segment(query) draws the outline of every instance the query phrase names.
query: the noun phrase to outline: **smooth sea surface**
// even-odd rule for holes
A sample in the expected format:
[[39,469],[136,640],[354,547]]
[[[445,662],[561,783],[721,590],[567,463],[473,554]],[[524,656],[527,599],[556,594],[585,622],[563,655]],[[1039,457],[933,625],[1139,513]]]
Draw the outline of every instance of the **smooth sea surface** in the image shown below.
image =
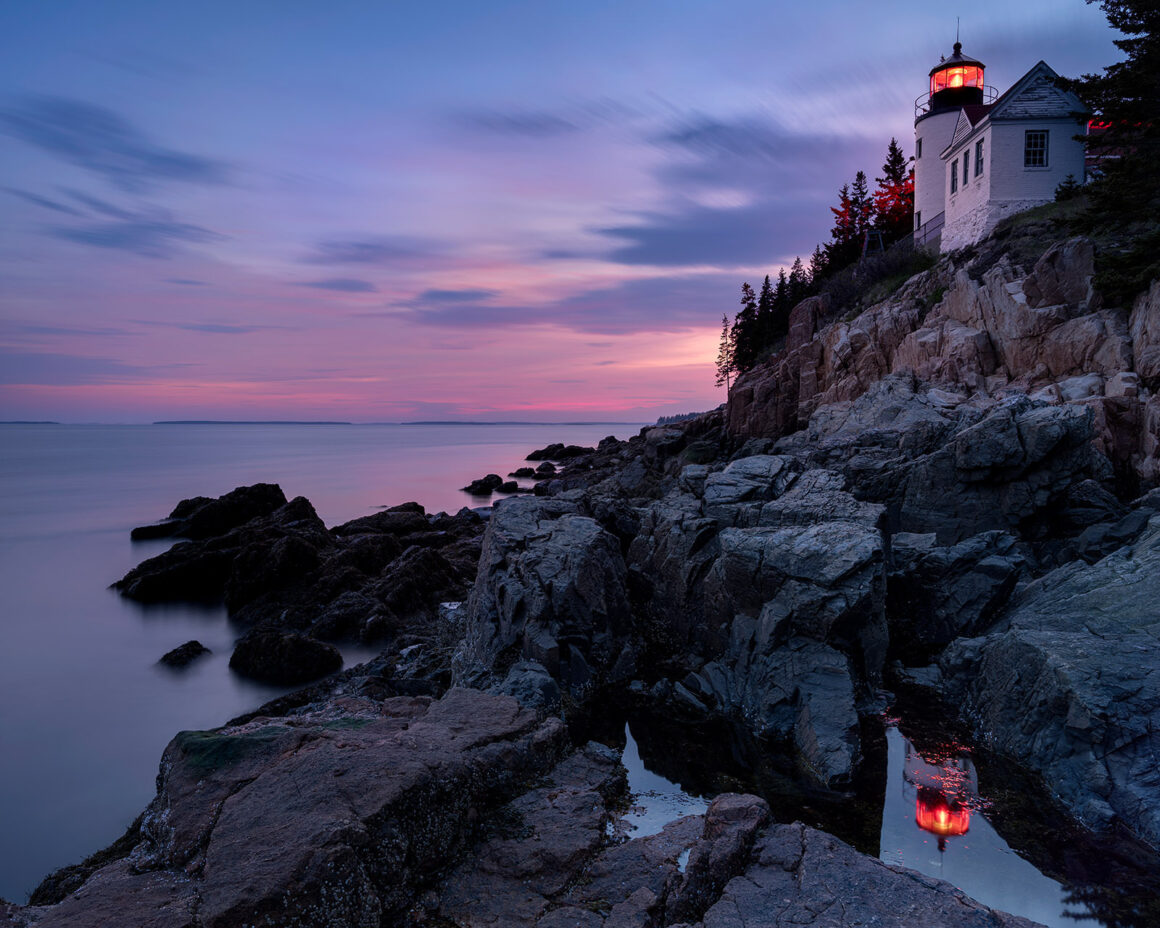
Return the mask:
[[[131,543],[130,528],[163,519],[181,498],[219,495],[246,483],[277,482],[288,496],[306,495],[328,526],[370,513],[378,507],[415,499],[432,512],[482,504],[458,489],[479,475],[514,471],[529,451],[553,442],[592,444],[610,433],[622,439],[636,433],[638,425],[384,425],[181,424],[177,425],[0,425],[0,897],[19,904],[47,873],[112,843],[152,799],[161,751],[178,730],[215,727],[284,691],[243,681],[227,669],[234,636],[223,609],[180,606],[145,609],[107,589],[138,562],[165,549],[169,542]],[[156,664],[161,654],[194,637],[214,652],[180,673]],[[344,649],[348,666],[374,652]]]

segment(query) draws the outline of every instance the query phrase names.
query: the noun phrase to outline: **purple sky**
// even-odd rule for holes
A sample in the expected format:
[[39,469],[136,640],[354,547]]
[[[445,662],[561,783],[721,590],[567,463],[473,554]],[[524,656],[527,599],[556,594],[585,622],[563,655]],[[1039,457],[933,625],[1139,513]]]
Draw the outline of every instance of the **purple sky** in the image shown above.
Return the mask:
[[[722,312],[735,313],[740,282],[773,273],[827,237],[836,189],[860,168],[877,174],[892,134],[912,151],[914,98],[925,90],[927,72],[953,42],[956,10],[931,3],[632,2],[386,2],[39,0],[0,6],[0,418],[133,422],[164,418],[336,418],[378,422],[420,418],[637,419],[713,407],[724,399],[712,382]],[[1103,13],[1079,0],[975,0],[961,26],[965,51],[987,63],[987,82],[1003,90],[1041,57],[1064,75],[1096,70],[1117,57]]]

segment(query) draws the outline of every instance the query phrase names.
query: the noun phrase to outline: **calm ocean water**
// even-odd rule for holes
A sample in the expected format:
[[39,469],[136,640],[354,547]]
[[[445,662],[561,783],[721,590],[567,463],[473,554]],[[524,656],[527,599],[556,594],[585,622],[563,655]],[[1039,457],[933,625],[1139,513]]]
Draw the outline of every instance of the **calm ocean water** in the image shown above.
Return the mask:
[[[377,506],[416,500],[434,512],[478,503],[457,489],[479,475],[512,471],[531,449],[553,442],[592,444],[609,433],[624,439],[638,430],[635,425],[296,425],[0,426],[0,897],[21,903],[44,875],[112,842],[152,798],[160,752],[178,730],[214,727],[282,692],[237,679],[227,668],[234,635],[222,610],[175,607],[143,609],[106,588],[142,559],[165,549],[166,543],[131,544],[130,528],[165,517],[179,499],[196,495],[218,496],[241,484],[279,482],[288,497],[306,495],[329,526],[374,511]],[[179,674],[155,664],[163,653],[195,637],[215,652]],[[347,665],[370,654],[349,650]]]

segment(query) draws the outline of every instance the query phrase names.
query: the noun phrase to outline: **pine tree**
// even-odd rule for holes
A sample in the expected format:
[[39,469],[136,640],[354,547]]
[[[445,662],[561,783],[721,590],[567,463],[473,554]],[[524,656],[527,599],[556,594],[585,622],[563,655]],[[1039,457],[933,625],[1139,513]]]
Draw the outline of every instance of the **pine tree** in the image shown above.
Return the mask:
[[771,331],[771,341],[775,341],[784,337],[788,331],[788,316],[792,306],[790,298],[788,282],[785,269],[779,269],[778,281],[774,293],[774,300],[775,306]]
[[834,223],[831,233],[831,242],[825,246],[827,265],[835,270],[844,267],[853,261],[856,256],[852,248],[855,237],[855,222],[849,184],[844,184],[839,191],[839,207],[831,207],[831,211],[834,215]]
[[874,203],[869,191],[867,178],[865,172],[858,171],[854,181],[850,188],[850,209],[854,235],[857,241],[859,254],[867,231],[872,227],[874,216]]
[[767,346],[772,342],[774,337],[773,330],[776,305],[775,295],[769,275],[766,275],[759,295],[757,309],[757,334],[759,343],[763,347]]
[[734,371],[734,346],[731,328],[727,314],[723,314],[723,326],[720,340],[716,366],[716,373],[715,386],[726,386],[727,393],[731,386],[731,378]]
[[896,139],[892,138],[889,144],[886,160],[883,166],[883,176],[876,178],[877,187],[873,194],[873,204],[878,226],[888,243],[908,235],[913,226],[914,194],[914,174]]
[[1112,155],[1101,163],[1101,173],[1090,186],[1090,206],[1082,222],[1086,229],[1126,231],[1133,237],[1129,248],[1105,255],[1102,269],[1097,273],[1096,284],[1109,303],[1128,303],[1160,274],[1160,229],[1155,221],[1160,212],[1160,121],[1160,8],[1154,0],[1098,0],[1111,25],[1126,36],[1114,42],[1127,58],[1104,68],[1102,74],[1088,74],[1079,79],[1061,81],[1062,85],[1078,94],[1093,110],[1100,125],[1100,132],[1087,137],[1089,154]]
[[738,373],[749,370],[755,363],[761,347],[758,342],[758,334],[756,330],[757,296],[750,284],[746,282],[742,286],[741,304],[742,308],[735,318],[731,333],[733,344],[734,371]]
[[820,243],[815,248],[810,261],[809,272],[810,289],[816,291],[826,276],[827,270],[827,261],[825,253]]
[[808,277],[800,257],[795,257],[788,279],[788,288],[791,307],[803,300],[807,294],[809,282]]

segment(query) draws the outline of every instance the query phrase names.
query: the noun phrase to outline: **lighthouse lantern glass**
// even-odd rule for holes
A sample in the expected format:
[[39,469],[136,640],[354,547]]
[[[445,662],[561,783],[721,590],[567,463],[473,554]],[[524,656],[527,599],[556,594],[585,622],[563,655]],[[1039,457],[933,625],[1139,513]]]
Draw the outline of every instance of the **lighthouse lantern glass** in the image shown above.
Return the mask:
[[930,89],[932,94],[948,89],[956,89],[966,87],[982,88],[984,84],[983,68],[975,65],[959,65],[939,70],[932,75]]

